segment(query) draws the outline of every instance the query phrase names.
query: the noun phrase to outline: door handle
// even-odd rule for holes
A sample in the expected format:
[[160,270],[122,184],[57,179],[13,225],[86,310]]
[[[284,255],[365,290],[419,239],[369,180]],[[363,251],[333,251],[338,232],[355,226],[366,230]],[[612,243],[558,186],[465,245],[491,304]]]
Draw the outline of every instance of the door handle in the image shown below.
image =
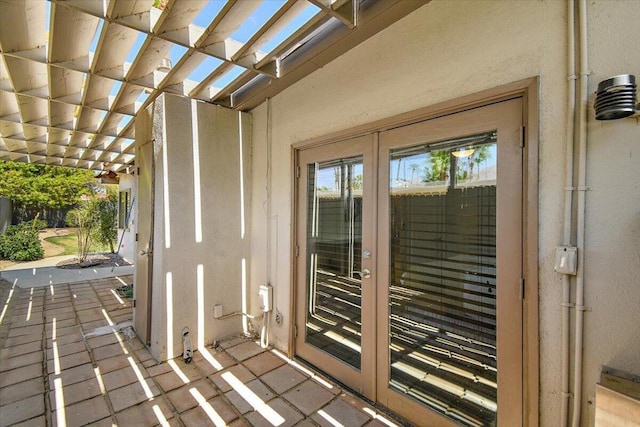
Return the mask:
[[150,255],[151,251],[147,248],[147,249],[140,250],[139,253],[142,256],[146,255]]
[[370,278],[371,276],[371,271],[368,269],[363,269],[362,274],[362,278]]

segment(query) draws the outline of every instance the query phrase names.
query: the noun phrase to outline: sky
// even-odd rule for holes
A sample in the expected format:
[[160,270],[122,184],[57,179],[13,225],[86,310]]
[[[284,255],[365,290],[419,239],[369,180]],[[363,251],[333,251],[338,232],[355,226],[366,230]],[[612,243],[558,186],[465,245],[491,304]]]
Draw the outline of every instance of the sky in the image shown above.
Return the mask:
[[[231,34],[230,38],[243,43],[247,41],[285,4],[287,0],[242,0],[260,3],[248,18],[235,32]],[[282,29],[263,45],[258,48],[262,53],[268,53],[317,14],[320,9],[310,3],[306,8]],[[193,21],[195,25],[206,28],[218,14],[228,0],[210,0]],[[223,60],[207,57],[186,79],[200,82],[219,66],[223,64]],[[234,66],[226,73],[213,82],[212,86],[223,88],[244,72],[244,67]],[[126,62],[132,63],[148,35],[139,32],[131,49],[126,58]],[[168,53],[172,64],[176,64],[187,51],[186,47],[173,43]],[[89,49],[93,54],[96,48],[104,23],[101,18],[94,37]],[[51,3],[47,2],[45,24],[48,31],[50,25]],[[120,85],[114,84],[110,96],[117,96]],[[142,93],[141,98],[146,97]]]

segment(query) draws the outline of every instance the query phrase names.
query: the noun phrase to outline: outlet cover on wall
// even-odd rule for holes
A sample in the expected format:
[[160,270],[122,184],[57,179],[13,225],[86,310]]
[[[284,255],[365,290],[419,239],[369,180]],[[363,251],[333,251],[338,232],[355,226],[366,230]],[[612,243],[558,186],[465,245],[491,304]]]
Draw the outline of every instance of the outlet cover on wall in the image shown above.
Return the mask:
[[221,304],[218,304],[214,305],[214,318],[218,318],[222,317],[223,309],[223,308]]

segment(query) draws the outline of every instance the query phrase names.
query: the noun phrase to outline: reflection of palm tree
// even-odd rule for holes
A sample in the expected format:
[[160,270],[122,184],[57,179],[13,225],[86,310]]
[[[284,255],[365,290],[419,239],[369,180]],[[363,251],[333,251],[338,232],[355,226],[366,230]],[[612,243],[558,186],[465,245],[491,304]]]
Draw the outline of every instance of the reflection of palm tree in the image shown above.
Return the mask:
[[[480,164],[484,161],[488,160],[491,157],[489,151],[489,145],[485,144],[477,147],[474,147],[474,151],[470,157],[468,161],[469,169],[469,177],[473,178],[473,170],[475,164]],[[478,173],[479,175],[479,168]]]
[[429,153],[429,165],[424,167],[425,177],[424,182],[441,181],[447,181],[450,165],[450,152],[447,150],[437,150]]
[[363,175],[361,174],[357,174],[351,181],[351,188],[355,190],[359,190],[363,188]]
[[413,184],[416,171],[419,169],[420,165],[416,163],[411,163],[409,166],[409,167],[411,171],[411,183]]

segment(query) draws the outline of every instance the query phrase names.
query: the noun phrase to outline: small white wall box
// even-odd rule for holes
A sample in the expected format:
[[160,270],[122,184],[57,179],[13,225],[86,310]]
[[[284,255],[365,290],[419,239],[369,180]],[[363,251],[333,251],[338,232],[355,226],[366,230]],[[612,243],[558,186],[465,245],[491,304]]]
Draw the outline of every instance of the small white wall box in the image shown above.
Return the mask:
[[260,285],[259,291],[258,295],[260,296],[262,305],[261,310],[264,312],[271,312],[273,303],[272,301],[273,297],[273,289],[271,285],[265,284],[267,285]]
[[556,249],[556,253],[554,270],[559,273],[564,274],[575,275],[577,272],[577,248],[569,246],[561,246]]

